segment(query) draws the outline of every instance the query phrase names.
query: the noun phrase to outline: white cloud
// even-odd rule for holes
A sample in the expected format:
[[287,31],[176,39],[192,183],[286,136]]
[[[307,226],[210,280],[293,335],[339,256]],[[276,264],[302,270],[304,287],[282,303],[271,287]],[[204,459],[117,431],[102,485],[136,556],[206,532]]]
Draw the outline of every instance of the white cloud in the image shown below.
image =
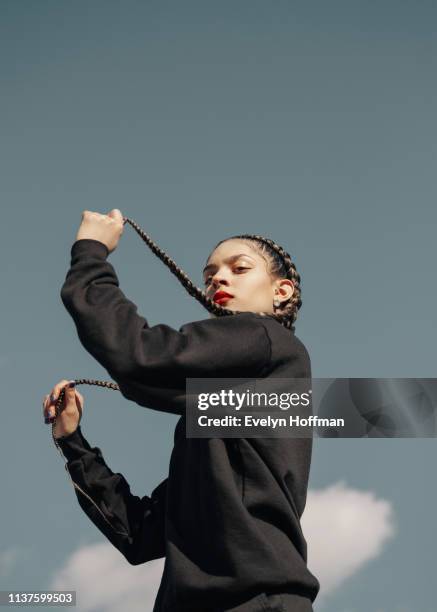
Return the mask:
[[[302,527],[308,546],[308,566],[322,584],[314,606],[315,611],[324,605],[326,595],[332,594],[348,577],[357,572],[368,562],[380,554],[386,542],[395,532],[393,512],[390,502],[377,498],[373,492],[356,490],[348,487],[342,481],[324,489],[308,491],[307,504],[302,519]],[[66,561],[53,578],[50,588],[54,590],[76,590],[76,605],[79,612],[148,612],[152,610],[163,571],[164,560],[160,559],[136,566],[130,565],[116,548],[107,542],[79,547]]]
[[381,554],[385,544],[396,532],[393,509],[391,503],[384,499],[378,499],[373,492],[349,488],[342,480],[324,489],[308,491],[307,502],[301,521],[302,527],[308,546],[308,568],[320,581],[321,587],[315,603],[318,609],[324,604],[326,595],[331,594],[349,577],[357,572],[368,562]]
[[164,559],[159,559],[135,566],[131,565],[113,545],[105,542],[99,544],[84,546],[75,551],[67,560],[65,564],[54,576],[49,588],[55,590],[76,590],[76,609],[81,612],[119,612],[123,610],[130,612],[148,612],[152,610],[161,578],[164,564]]

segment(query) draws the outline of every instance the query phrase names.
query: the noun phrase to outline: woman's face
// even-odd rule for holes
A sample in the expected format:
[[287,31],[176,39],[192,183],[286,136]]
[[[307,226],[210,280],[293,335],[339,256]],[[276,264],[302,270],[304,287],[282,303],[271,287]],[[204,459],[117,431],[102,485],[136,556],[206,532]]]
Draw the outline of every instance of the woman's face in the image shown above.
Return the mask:
[[[282,301],[291,297],[293,290],[293,283],[288,279],[273,279],[268,272],[268,264],[264,257],[242,240],[230,239],[220,244],[211,254],[203,273],[205,291],[208,296],[222,306],[230,310],[260,312],[273,312],[273,298]],[[231,297],[220,300],[220,293],[214,297],[219,292],[227,292]]]

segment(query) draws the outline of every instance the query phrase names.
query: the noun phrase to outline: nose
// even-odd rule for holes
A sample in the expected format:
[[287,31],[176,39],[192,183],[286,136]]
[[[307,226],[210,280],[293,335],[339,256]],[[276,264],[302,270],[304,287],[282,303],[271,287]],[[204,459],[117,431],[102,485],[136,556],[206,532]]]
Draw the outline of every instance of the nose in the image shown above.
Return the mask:
[[211,285],[214,289],[215,292],[219,286],[229,286],[229,282],[225,277],[223,273],[216,272],[212,277],[211,280]]

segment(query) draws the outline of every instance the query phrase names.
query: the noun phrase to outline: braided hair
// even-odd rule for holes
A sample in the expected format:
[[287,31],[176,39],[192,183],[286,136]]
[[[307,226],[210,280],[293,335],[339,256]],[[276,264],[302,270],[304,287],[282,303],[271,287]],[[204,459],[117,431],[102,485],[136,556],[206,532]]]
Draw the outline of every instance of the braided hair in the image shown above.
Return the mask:
[[[276,278],[287,278],[292,281],[294,288],[291,298],[273,312],[262,312],[258,314],[273,318],[286,328],[294,331],[294,323],[297,317],[297,313],[302,305],[300,283],[300,277],[290,256],[284,249],[272,240],[256,234],[243,234],[227,238],[219,242],[214,249],[227,240],[238,239],[245,241],[256,249],[267,261],[270,275]],[[209,312],[217,316],[226,316],[238,314],[242,311],[230,310],[220,305],[206,295],[204,291],[194,285],[189,278],[163,250],[158,247],[148,235],[131,219],[123,216],[123,224],[129,223],[153,252],[170,270],[178,279],[190,295],[203,305]],[[120,390],[118,384],[108,381],[103,381],[83,378],[74,380],[75,385],[82,384],[95,385],[115,390]],[[61,450],[54,435],[56,418],[59,414],[66,388],[62,388],[55,406],[55,415],[52,419],[52,436],[55,444],[61,454]]]
[[[290,256],[284,249],[272,240],[259,235],[250,234],[234,235],[221,241],[214,246],[214,250],[222,243],[232,239],[237,239],[242,240],[254,247],[258,252],[267,262],[270,275],[275,278],[287,278],[292,281],[294,289],[293,294],[290,299],[277,309],[275,313],[269,313],[263,312],[258,314],[275,318],[279,322],[288,329],[295,330],[294,323],[297,317],[297,313],[302,305],[300,283],[300,277]],[[236,311],[231,311],[221,308],[228,314],[236,314]]]
[[[302,305],[300,283],[300,277],[290,256],[283,248],[270,239],[258,235],[244,234],[227,238],[219,242],[215,248],[221,243],[231,239],[241,239],[255,245],[257,249],[268,261],[270,268],[270,274],[275,277],[288,278],[293,282],[294,290],[292,297],[274,313],[258,313],[263,315],[272,317],[288,329],[295,330],[293,324],[297,317],[297,312]],[[178,279],[187,291],[211,313],[217,316],[238,315],[240,311],[227,309],[208,297],[204,291],[195,286],[189,278],[163,250],[159,248],[145,232],[130,218],[123,217],[123,224],[128,223],[133,227],[155,255],[161,259]]]

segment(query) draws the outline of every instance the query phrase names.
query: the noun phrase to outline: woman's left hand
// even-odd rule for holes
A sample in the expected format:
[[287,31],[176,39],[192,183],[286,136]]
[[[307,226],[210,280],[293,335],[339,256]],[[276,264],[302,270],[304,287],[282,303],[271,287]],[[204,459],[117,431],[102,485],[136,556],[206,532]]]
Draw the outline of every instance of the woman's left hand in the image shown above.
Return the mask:
[[118,209],[113,209],[106,215],[86,210],[82,214],[82,221],[76,236],[76,240],[85,239],[93,239],[101,242],[106,245],[110,254],[117,246],[120,238],[123,232],[124,226],[122,212]]

